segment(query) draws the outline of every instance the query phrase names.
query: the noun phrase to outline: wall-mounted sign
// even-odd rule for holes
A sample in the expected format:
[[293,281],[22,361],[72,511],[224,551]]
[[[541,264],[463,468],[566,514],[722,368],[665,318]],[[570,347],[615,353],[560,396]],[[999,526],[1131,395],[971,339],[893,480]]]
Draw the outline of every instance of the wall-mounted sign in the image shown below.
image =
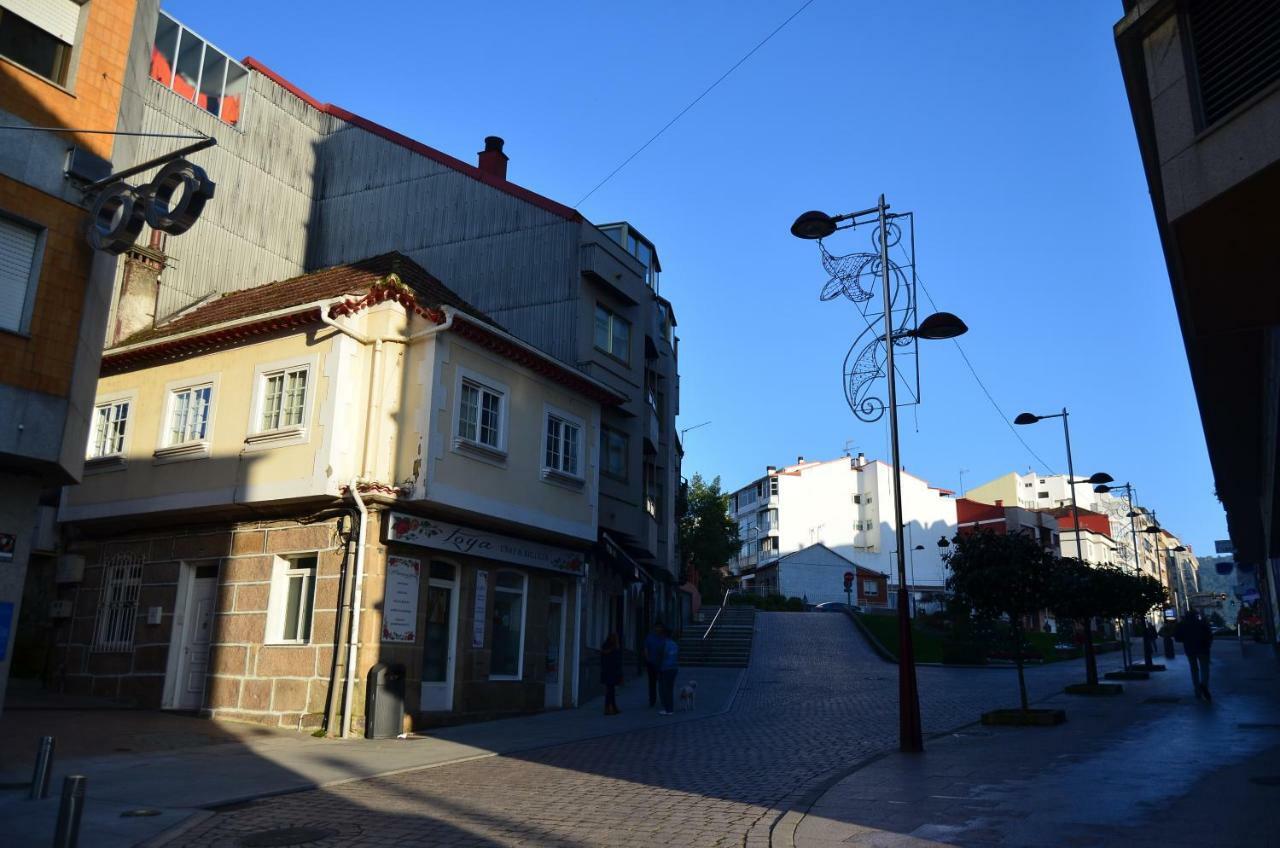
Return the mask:
[[383,614],[383,641],[400,642],[416,642],[416,629],[421,561],[411,558],[388,556]]
[[476,583],[473,626],[473,639],[472,644],[474,648],[482,648],[485,641],[485,633],[487,621],[487,615],[488,571],[479,569],[476,573]]
[[172,235],[183,235],[198,219],[205,204],[214,194],[215,184],[200,167],[184,159],[175,159],[164,166],[150,183],[136,187],[120,179],[104,187],[91,206],[88,239],[93,249],[112,254],[119,254],[130,248],[138,238],[144,223],[159,231]]
[[4,660],[7,656],[7,652],[11,634],[13,619],[14,604],[11,602],[0,602],[0,660]]
[[392,512],[388,540],[459,553],[467,554],[510,563],[580,575],[583,569],[582,553],[499,534],[475,530],[451,523]]
[[16,535],[8,533],[0,533],[0,561],[14,561],[16,545]]
[[1219,554],[1227,554],[1234,553],[1234,546],[1231,540],[1215,540],[1215,551]]

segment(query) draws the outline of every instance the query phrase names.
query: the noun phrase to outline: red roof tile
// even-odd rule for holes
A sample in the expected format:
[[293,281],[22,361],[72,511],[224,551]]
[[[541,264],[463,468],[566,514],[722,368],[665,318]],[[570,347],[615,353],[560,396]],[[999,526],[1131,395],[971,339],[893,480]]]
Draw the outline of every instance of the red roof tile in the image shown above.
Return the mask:
[[335,266],[295,277],[225,294],[159,325],[134,334],[114,347],[131,346],[229,322],[266,314],[313,302],[368,293],[373,285],[394,273],[415,292],[421,303],[430,306],[452,306],[495,326],[496,322],[468,303],[420,266],[399,252],[391,252],[379,256]]

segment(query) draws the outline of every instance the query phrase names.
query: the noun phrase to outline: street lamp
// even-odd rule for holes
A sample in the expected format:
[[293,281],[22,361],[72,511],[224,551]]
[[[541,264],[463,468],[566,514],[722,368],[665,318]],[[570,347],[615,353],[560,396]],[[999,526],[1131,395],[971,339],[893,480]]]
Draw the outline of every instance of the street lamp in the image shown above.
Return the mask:
[[[1179,545],[1169,549],[1162,549],[1161,544],[1163,531],[1158,522],[1144,528],[1142,532],[1155,535],[1158,562],[1162,571],[1167,574],[1167,564],[1165,560],[1165,553],[1181,553],[1187,550],[1185,546]],[[1175,598],[1175,609],[1180,615],[1183,610],[1183,603],[1189,609],[1190,607],[1182,574],[1181,564],[1175,560],[1177,570],[1180,598]],[[1162,580],[1172,592],[1173,588],[1172,580],[1162,574]]]
[[[890,219],[903,216],[890,214],[883,193],[875,207],[834,217],[819,211],[809,211],[800,215],[791,226],[791,233],[800,239],[820,241],[839,230],[875,222],[878,226],[879,267],[883,302],[884,334],[878,339],[884,348],[884,369],[887,385],[893,481],[897,576],[898,580],[900,748],[903,752],[923,752],[923,741],[907,585],[907,570],[902,515],[901,474],[896,377],[893,351],[899,341],[912,338],[934,340],[954,338],[968,331],[965,323],[954,314],[941,312],[928,316],[912,330],[894,328],[891,275],[896,269],[889,260]],[[874,267],[874,263],[864,263],[854,271],[828,265],[839,291],[855,302],[867,300],[871,295],[856,285],[864,267]],[[820,243],[825,266],[830,257]],[[822,297],[827,299],[830,282]]]
[[1013,422],[1018,425],[1030,425],[1049,418],[1061,418],[1063,422],[1068,466],[1068,481],[1071,498],[1077,559],[1085,560],[1081,537],[1079,514],[1075,489],[1076,484],[1085,483],[1102,485],[1110,482],[1114,479],[1104,472],[1098,472],[1083,480],[1076,480],[1074,472],[1068,421],[1069,414],[1065,406],[1061,413],[1042,415],[1025,412],[1018,415]]
[[679,431],[681,444],[683,445],[685,436],[687,432],[709,425],[712,421],[708,420],[692,426],[684,428]]
[[[1133,502],[1136,495],[1136,488],[1129,482],[1111,485],[1103,484],[1095,485],[1094,492],[1102,494],[1122,490],[1126,492],[1127,508],[1127,515],[1130,525],[1133,555],[1133,575],[1138,576],[1141,570],[1139,558],[1137,534],[1135,519],[1138,515],[1133,506]],[[1153,664],[1152,647],[1151,642],[1144,637],[1143,642],[1145,664],[1149,667]],[[1128,647],[1128,637],[1125,638],[1126,648]]]

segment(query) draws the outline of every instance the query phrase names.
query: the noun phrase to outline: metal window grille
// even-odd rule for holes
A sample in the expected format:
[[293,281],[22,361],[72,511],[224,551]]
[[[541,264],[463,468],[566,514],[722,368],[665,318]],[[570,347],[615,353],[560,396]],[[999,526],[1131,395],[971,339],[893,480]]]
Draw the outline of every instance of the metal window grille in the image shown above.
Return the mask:
[[139,555],[119,554],[107,561],[95,626],[94,651],[126,651],[132,648],[138,598],[142,575],[142,559]]

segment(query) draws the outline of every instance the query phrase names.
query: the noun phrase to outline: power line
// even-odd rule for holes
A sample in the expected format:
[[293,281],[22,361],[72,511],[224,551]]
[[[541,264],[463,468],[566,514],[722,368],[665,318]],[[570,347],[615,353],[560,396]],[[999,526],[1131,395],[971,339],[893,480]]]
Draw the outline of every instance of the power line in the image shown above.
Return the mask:
[[[1009,417],[1002,409],[984,383],[957,338],[952,340],[966,366],[984,394],[1008,429],[1027,451],[1034,458],[1052,475],[1057,472],[1035,452],[1022,437]],[[940,311],[919,274],[917,273],[916,278],[927,299],[935,312]]]
[[662,135],[683,116],[730,75],[815,1],[807,0],[802,5],[709,86],[670,120],[665,125],[573,205],[577,208]]

